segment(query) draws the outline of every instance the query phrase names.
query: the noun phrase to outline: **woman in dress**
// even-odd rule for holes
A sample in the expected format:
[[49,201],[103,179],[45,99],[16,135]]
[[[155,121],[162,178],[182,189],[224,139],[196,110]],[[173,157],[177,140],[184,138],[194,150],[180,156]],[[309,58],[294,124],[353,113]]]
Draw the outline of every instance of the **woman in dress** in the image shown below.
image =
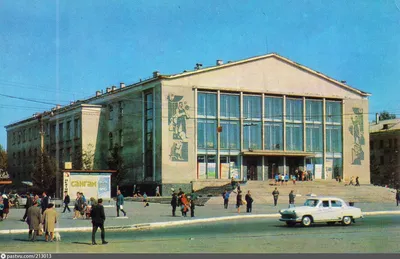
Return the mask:
[[240,212],[240,206],[243,205],[242,196],[242,191],[238,191],[238,192],[236,199],[237,197],[236,207],[239,214]]

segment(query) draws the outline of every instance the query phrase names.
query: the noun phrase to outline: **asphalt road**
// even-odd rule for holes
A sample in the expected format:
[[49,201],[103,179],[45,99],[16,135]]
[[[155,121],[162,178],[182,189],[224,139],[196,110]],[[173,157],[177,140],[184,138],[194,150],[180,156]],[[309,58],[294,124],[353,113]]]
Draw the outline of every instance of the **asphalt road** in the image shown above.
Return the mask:
[[[61,233],[62,241],[53,243],[44,243],[42,236],[39,241],[34,243],[27,241],[27,235],[0,235],[1,250],[5,249],[9,252],[59,252],[108,253],[112,252],[127,253],[208,253],[212,252],[225,253],[396,253],[400,252],[400,216],[374,216],[359,220],[353,225],[346,227],[340,225],[330,226],[323,224],[315,225],[309,228],[300,227],[288,228],[285,224],[274,219],[266,219],[240,220],[206,224],[137,231],[107,232],[105,237],[110,244],[93,246],[90,245],[91,233]],[[100,243],[100,233],[96,239]]]

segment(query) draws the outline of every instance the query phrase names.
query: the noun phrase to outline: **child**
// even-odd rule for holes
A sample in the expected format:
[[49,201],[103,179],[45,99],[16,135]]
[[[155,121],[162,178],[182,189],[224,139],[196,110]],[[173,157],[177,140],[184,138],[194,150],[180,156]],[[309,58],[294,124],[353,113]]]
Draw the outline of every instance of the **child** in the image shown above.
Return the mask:
[[143,195],[143,199],[144,207],[150,206],[149,205],[147,201],[147,195],[145,191]]

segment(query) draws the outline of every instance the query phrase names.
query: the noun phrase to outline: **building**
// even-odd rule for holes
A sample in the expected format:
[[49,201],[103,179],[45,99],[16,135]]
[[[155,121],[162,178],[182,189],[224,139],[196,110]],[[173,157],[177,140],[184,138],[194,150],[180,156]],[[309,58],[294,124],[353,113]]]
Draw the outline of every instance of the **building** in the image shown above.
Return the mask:
[[[296,169],[305,169],[313,174],[316,179],[332,179],[339,175],[344,179],[358,175],[361,183],[370,183],[369,162],[369,133],[366,129],[368,122],[368,94],[318,72],[294,62],[277,54],[269,54],[224,64],[220,59],[213,67],[204,68],[197,63],[195,70],[172,75],[162,75],[155,71],[152,78],[127,86],[121,83],[120,87],[107,88],[106,92],[99,91],[91,98],[43,113],[39,117],[31,118],[6,126],[8,134],[8,151],[11,155],[9,172],[19,180],[28,178],[29,171],[24,170],[27,163],[35,163],[31,158],[31,152],[37,153],[42,146],[61,162],[72,160],[91,149],[94,153],[93,169],[108,169],[107,164],[111,151],[118,148],[127,174],[126,185],[138,184],[153,188],[156,184],[161,185],[164,192],[179,187],[186,189],[225,183],[232,177],[239,179],[259,181],[271,179],[276,173],[293,174]],[[39,134],[40,128],[44,128],[43,135]]]
[[400,180],[400,151],[398,142],[400,141],[400,119],[380,120],[378,113],[376,116],[376,121],[370,124],[370,144],[371,166],[371,182],[375,184],[383,185],[388,185],[395,186],[394,179]]

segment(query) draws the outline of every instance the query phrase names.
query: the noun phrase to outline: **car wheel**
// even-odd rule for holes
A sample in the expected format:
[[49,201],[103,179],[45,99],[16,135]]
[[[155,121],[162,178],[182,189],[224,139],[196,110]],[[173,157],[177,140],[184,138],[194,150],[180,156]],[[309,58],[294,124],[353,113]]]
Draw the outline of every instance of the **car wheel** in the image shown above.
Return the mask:
[[331,226],[335,225],[336,222],[327,222],[328,225]]
[[296,225],[296,222],[294,221],[286,221],[287,226],[292,227]]
[[302,226],[307,227],[308,227],[312,224],[312,220],[310,216],[305,216],[303,217],[301,222]]
[[349,225],[352,223],[352,218],[348,216],[344,216],[342,220],[342,225],[348,226]]

